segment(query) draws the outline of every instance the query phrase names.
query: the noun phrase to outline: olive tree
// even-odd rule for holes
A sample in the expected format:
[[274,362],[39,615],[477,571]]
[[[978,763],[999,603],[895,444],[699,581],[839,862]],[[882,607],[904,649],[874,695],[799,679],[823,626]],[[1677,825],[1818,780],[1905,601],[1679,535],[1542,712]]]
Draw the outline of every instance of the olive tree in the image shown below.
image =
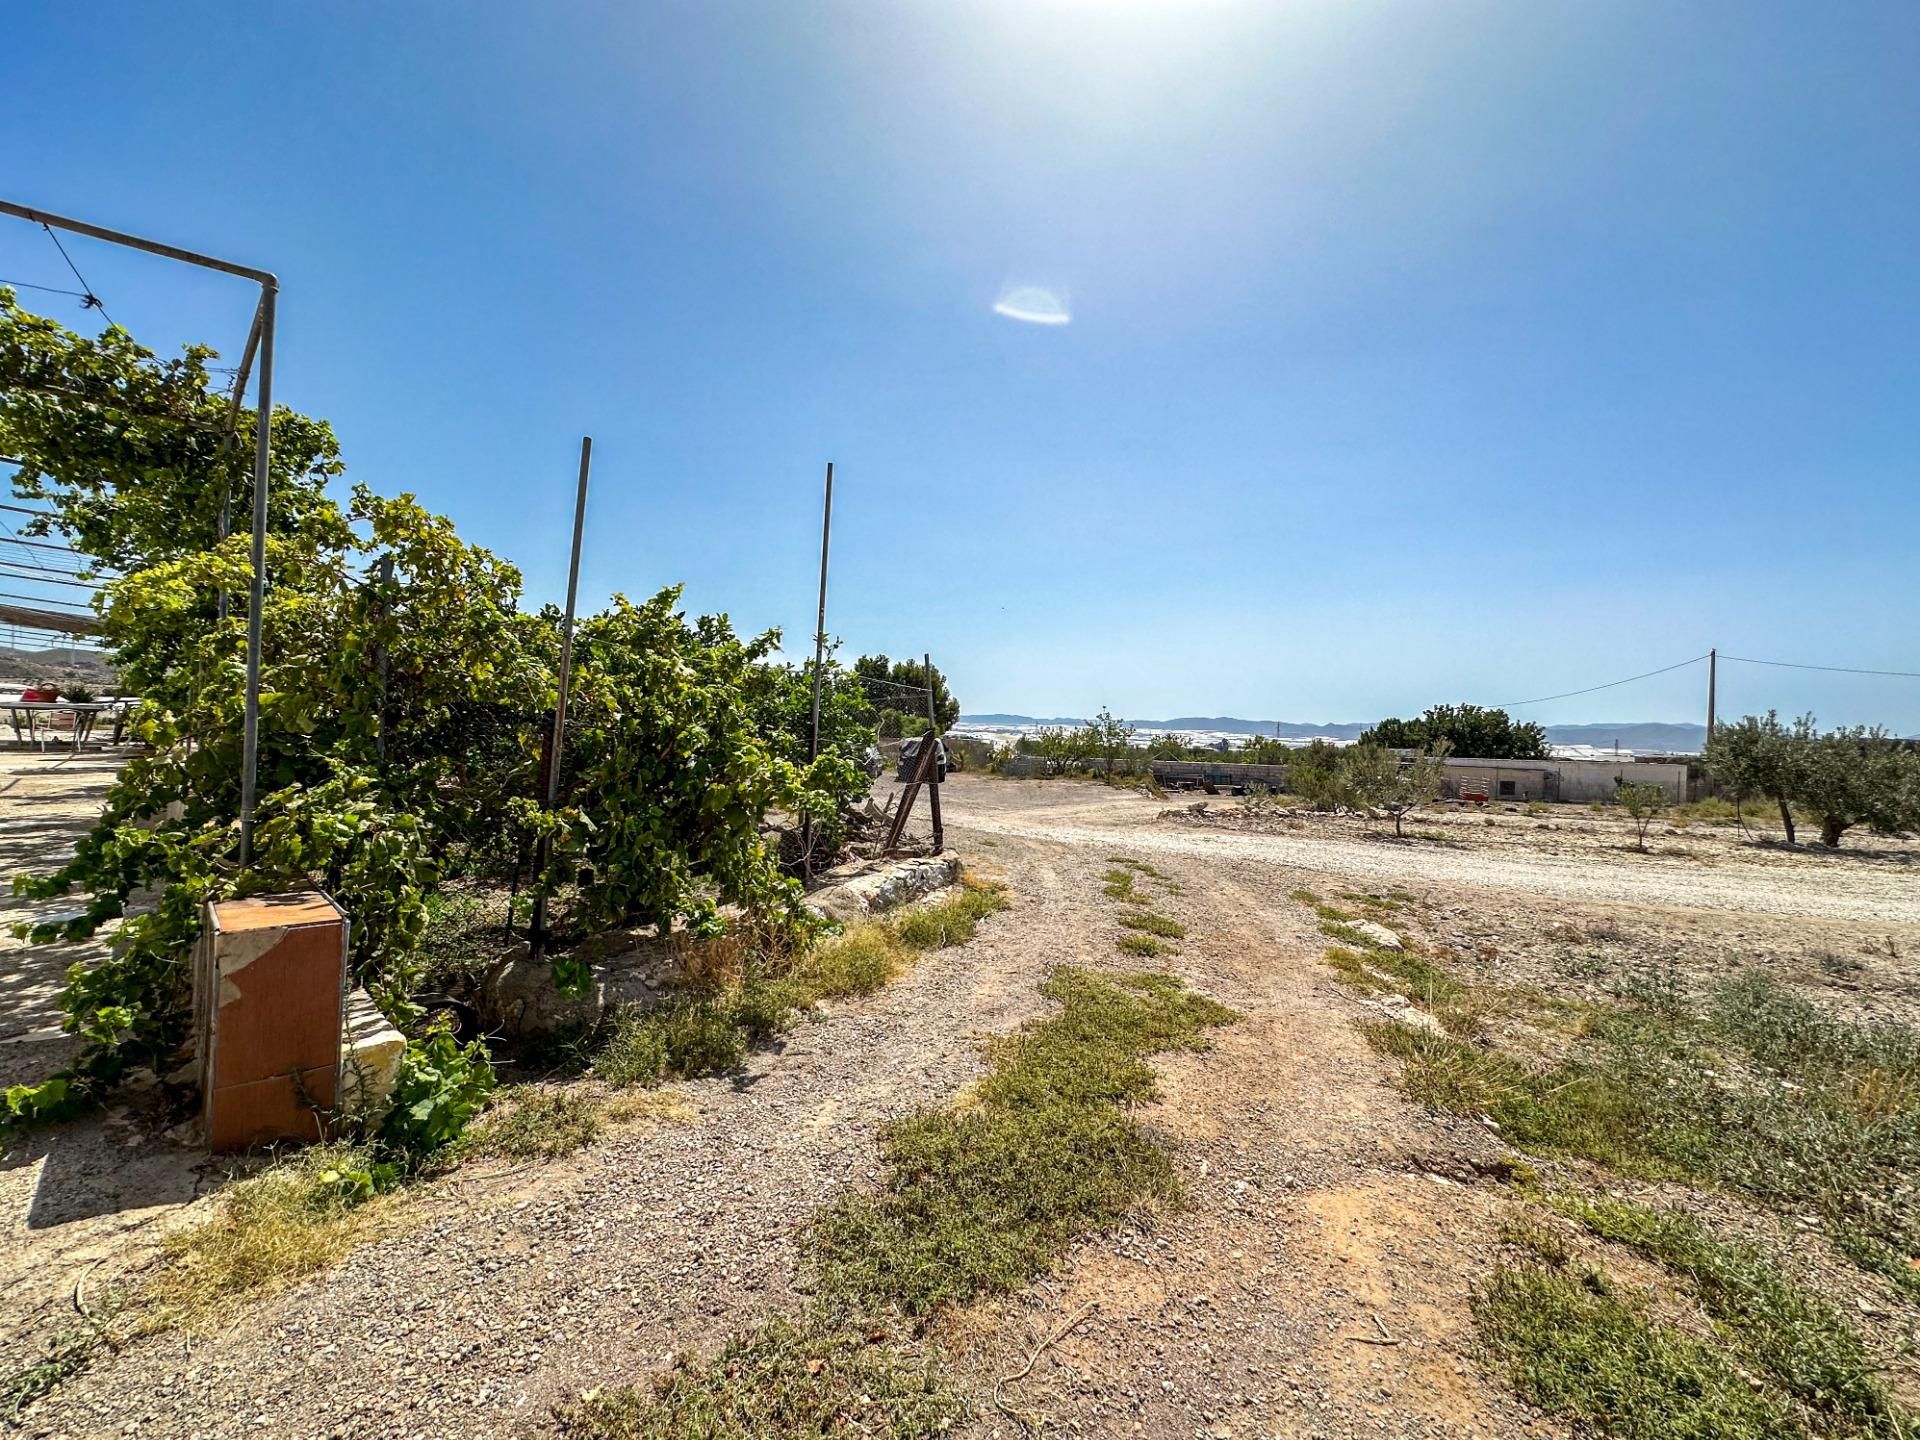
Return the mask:
[[1342,751],[1335,770],[1335,792],[1342,804],[1370,815],[1376,809],[1393,817],[1396,837],[1404,837],[1403,823],[1406,815],[1439,797],[1447,748],[1443,740],[1428,749],[1419,750],[1404,760],[1391,750],[1375,745],[1357,744]]
[[1878,833],[1892,833],[1920,823],[1908,800],[1914,753],[1899,746],[1883,729],[1858,727],[1817,734],[1810,716],[1796,723],[1792,741],[1801,752],[1796,797],[1806,809],[1820,818],[1822,844],[1836,847],[1847,830],[1863,825]]
[[1847,831],[1861,825],[1882,834],[1920,828],[1920,754],[1880,729],[1863,727],[1820,732],[1811,715],[1802,716],[1788,728],[1771,711],[1764,717],[1751,716],[1716,730],[1707,747],[1706,760],[1715,777],[1739,798],[1758,794],[1778,804],[1787,843],[1795,843],[1794,806],[1820,818],[1822,843],[1836,847]]
[[1094,750],[1104,759],[1106,774],[1111,778],[1116,760],[1130,750],[1135,732],[1134,726],[1113,716],[1108,708],[1103,707],[1087,726],[1088,738]]
[[1795,733],[1780,722],[1776,712],[1770,710],[1764,717],[1748,715],[1736,723],[1718,726],[1709,738],[1704,757],[1708,767],[1719,783],[1733,791],[1737,804],[1749,797],[1770,800],[1777,805],[1787,845],[1795,844],[1796,834],[1791,802],[1801,792],[1806,750]]
[[1664,787],[1653,783],[1623,782],[1616,787],[1615,800],[1625,810],[1636,827],[1637,847],[1643,854],[1646,850],[1646,834],[1652,823],[1664,811],[1668,797]]

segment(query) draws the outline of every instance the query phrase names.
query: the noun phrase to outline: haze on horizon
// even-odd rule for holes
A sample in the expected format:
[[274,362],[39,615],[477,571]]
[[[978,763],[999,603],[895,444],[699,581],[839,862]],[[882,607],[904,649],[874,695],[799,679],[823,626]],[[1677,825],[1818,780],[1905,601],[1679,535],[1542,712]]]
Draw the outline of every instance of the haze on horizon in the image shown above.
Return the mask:
[[[1834,8],[1476,0],[1453,6],[1049,0],[652,7],[390,8],[145,6],[123,3],[14,14],[8,197],[273,267],[282,279],[277,399],[336,425],[353,478],[419,497],[525,569],[530,605],[561,596],[577,437],[596,439],[582,607],[684,581],[688,606],[786,630],[792,652],[812,630],[821,468],[837,464],[831,628],[848,653],[935,654],[968,711],[1364,717],[1571,692],[1705,653],[1917,672],[1920,426],[1920,8],[1875,0]],[[115,319],[160,351],[203,340],[237,356],[251,306],[246,287],[81,241],[74,255]],[[1720,713],[1768,709],[1920,732],[1920,680],[1723,665]],[[1617,690],[1524,708],[1527,720],[1702,716],[1705,676],[1692,666]],[[0,224],[0,278],[57,286],[70,280],[40,231]],[[98,321],[60,297],[22,297],[71,326]]]

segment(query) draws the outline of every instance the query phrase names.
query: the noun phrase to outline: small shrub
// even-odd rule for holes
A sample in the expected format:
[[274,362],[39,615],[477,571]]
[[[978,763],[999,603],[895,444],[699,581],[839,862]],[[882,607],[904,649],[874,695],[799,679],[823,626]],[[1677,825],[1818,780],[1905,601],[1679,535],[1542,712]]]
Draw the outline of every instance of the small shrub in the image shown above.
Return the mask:
[[437,1025],[407,1046],[379,1138],[383,1149],[402,1165],[416,1164],[457,1140],[485,1103],[496,1082],[485,1047],[477,1040],[462,1047],[444,1025]]
[[750,1045],[762,1044],[790,1028],[794,1012],[809,1001],[802,985],[792,978],[774,979],[750,969],[741,984],[728,998],[726,1009],[729,1018]]
[[690,1440],[694,1437],[730,1437],[734,1440],[786,1440],[798,1436],[854,1435],[917,1440],[946,1433],[967,1415],[968,1405],[927,1359],[915,1357],[861,1327],[841,1331],[821,1330],[776,1317],[751,1335],[733,1338],[709,1363],[685,1358],[651,1387],[627,1387],[591,1395],[559,1416],[561,1433],[570,1440]]
[[592,1063],[592,1075],[614,1086],[653,1085],[666,1080],[723,1073],[736,1067],[746,1054],[747,1037],[735,1024],[725,1003],[709,997],[680,998],[651,1011],[630,1007],[617,1017],[611,1038]]
[[470,1136],[475,1153],[523,1158],[554,1158],[582,1149],[598,1138],[604,1128],[603,1105],[595,1096],[573,1089],[527,1085],[514,1087],[499,1094],[497,1108],[488,1112]]
[[887,927],[876,924],[855,925],[840,935],[818,943],[805,955],[795,975],[816,996],[837,997],[874,992],[903,972],[910,962],[910,955]]
[[1117,937],[1116,945],[1120,952],[1136,957],[1147,958],[1156,957],[1171,951],[1172,947],[1150,935],[1136,932],[1130,932]]
[[1668,797],[1663,787],[1657,784],[1624,782],[1617,786],[1615,800],[1627,813],[1636,828],[1637,848],[1644,853],[1647,830],[1666,806]]

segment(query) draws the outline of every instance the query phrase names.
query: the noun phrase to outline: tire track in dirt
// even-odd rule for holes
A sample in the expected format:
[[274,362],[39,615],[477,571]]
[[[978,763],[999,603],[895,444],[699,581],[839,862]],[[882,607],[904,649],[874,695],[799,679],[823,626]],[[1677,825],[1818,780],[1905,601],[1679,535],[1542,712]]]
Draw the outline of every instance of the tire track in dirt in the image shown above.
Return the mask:
[[[1204,1436],[1542,1435],[1535,1414],[1482,1376],[1472,1361],[1468,1287],[1491,1266],[1491,1238],[1503,1200],[1498,1186],[1434,1178],[1445,1168],[1472,1180],[1471,1156],[1490,1160],[1499,1150],[1478,1128],[1430,1116],[1405,1102],[1350,1022],[1363,1012],[1318,961],[1322,941],[1305,906],[1273,897],[1309,878],[1292,874],[1279,889],[1266,865],[1211,863],[1149,851],[1181,890],[1155,904],[1187,925],[1190,937],[1165,967],[1241,1012],[1241,1020],[1214,1033],[1212,1050],[1156,1059],[1161,1094],[1138,1117],[1173,1153],[1193,1204],[1147,1231],[1127,1230],[1082,1245],[1053,1278],[975,1318],[970,1338],[982,1389],[1021,1366],[1036,1344],[1092,1305],[1095,1313],[1049,1350],[1020,1388],[1019,1407],[1090,1433]],[[1146,852],[1135,838],[1106,835],[1090,856]],[[1378,1335],[1376,1313],[1398,1343],[1387,1347],[1348,1337]],[[1102,968],[1134,968],[1108,950]],[[988,1434],[1001,1417],[988,1414],[976,1429]],[[1115,935],[1111,906],[1100,931]]]

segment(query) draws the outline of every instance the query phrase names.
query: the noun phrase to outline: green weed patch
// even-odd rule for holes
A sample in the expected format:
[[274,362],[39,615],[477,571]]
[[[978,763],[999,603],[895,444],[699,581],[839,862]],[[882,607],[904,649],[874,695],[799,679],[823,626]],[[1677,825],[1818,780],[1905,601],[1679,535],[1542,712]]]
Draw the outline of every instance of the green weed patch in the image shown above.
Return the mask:
[[1166,1155],[1133,1124],[1121,1106],[1154,1093],[1146,1056],[1172,1048],[1203,1048],[1205,1029],[1231,1020],[1233,1013],[1163,975],[1107,977],[1062,966],[1042,989],[1062,1009],[990,1047],[991,1068],[971,1105],[919,1113],[888,1128],[883,1142],[888,1175],[878,1194],[847,1196],[819,1216],[805,1240],[826,1297],[856,1311],[891,1305],[919,1315],[941,1303],[1014,1290],[1045,1271],[1073,1241],[1159,1204],[1177,1204],[1181,1191]]
[[1873,1373],[1873,1363],[1856,1331],[1828,1303],[1797,1288],[1756,1247],[1722,1241],[1691,1217],[1612,1200],[1557,1197],[1554,1206],[1597,1236],[1631,1247],[1689,1279],[1703,1308],[1753,1369],[1762,1370],[1776,1387],[1820,1417],[1821,1428],[1837,1434],[1898,1437],[1907,1434],[1911,1419],[1897,1409]]
[[626,1387],[588,1396],[560,1416],[560,1432],[573,1440],[785,1440],[798,1436],[854,1435],[913,1440],[944,1434],[967,1415],[967,1404],[931,1363],[863,1331],[833,1332],[776,1318],[751,1335],[735,1338],[710,1362],[684,1360],[651,1387]]
[[1501,1267],[1472,1300],[1479,1333],[1507,1380],[1520,1395],[1543,1409],[1584,1422],[1618,1440],[1781,1440],[1807,1434],[1784,1404],[1755,1390],[1717,1349],[1650,1317],[1643,1297],[1623,1292],[1597,1271],[1577,1275],[1558,1269],[1532,1264]]
[[1001,909],[1008,903],[1004,887],[986,882],[968,881],[951,897],[931,905],[914,907],[903,912],[887,923],[896,939],[911,950],[922,951],[965,943],[973,937],[981,920]]
[[1151,910],[1137,909],[1123,912],[1119,918],[1120,924],[1128,929],[1167,939],[1178,939],[1185,938],[1187,931],[1181,923]]
[[1635,1175],[1722,1185],[1790,1214],[1817,1213],[1838,1247],[1861,1265],[1920,1295],[1920,1202],[1910,1177],[1920,1171],[1920,1037],[1911,1027],[1838,1021],[1761,978],[1743,978],[1718,987],[1703,1010],[1693,1011],[1665,992],[1650,991],[1628,1004],[1588,1011],[1572,1050],[1557,1065],[1538,1069],[1491,1050],[1390,1023],[1366,1023],[1361,1028],[1374,1046],[1407,1062],[1400,1081],[1411,1097],[1443,1109],[1492,1117],[1512,1143],[1537,1152],[1583,1156]]

